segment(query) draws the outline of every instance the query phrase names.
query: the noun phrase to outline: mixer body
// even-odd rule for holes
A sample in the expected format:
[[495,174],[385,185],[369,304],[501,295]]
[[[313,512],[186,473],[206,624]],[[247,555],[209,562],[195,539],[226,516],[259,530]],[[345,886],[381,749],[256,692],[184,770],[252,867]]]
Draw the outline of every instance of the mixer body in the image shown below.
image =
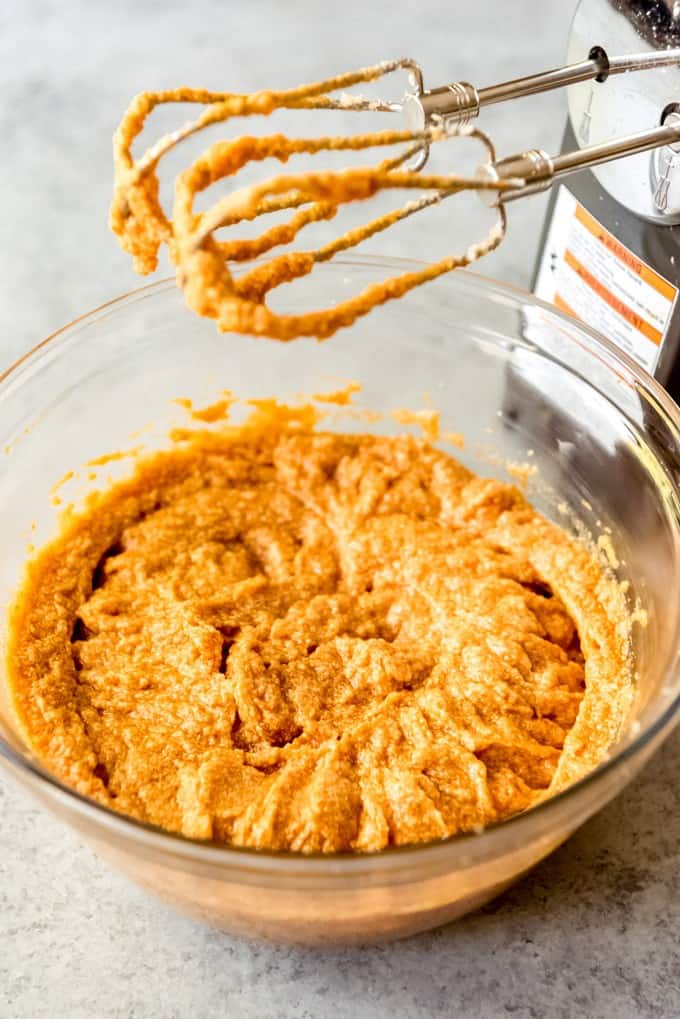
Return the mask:
[[[644,152],[582,171],[553,189],[539,249],[533,286],[534,293],[591,324],[657,377],[676,400],[680,400],[680,146],[669,145],[651,152]],[[569,90],[569,113],[563,140],[563,152],[607,142],[623,133],[641,131],[680,119],[680,66],[667,66],[653,70],[575,84]],[[582,0],[575,14],[568,47],[568,61],[580,60],[594,44],[620,54],[660,51],[680,45],[680,4],[658,0]],[[515,403],[517,395],[509,381],[509,399]]]

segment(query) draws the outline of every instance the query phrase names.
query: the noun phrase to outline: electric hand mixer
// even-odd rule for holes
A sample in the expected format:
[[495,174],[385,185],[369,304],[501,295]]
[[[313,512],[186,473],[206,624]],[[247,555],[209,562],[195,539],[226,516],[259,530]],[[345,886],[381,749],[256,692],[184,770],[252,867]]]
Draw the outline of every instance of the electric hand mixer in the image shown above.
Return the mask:
[[[289,340],[301,335],[325,338],[373,308],[449,271],[469,264],[496,248],[505,235],[507,203],[546,189],[565,175],[636,153],[680,143],[680,117],[673,107],[663,111],[660,124],[648,130],[552,157],[538,148],[498,160],[489,137],[471,125],[484,107],[586,81],[602,82],[611,76],[680,64],[680,48],[616,57],[597,45],[582,62],[481,89],[460,81],[427,91],[419,65],[411,59],[388,61],[309,85],[279,92],[267,91],[244,95],[188,89],[142,94],[134,100],[114,137],[115,190],[110,223],[141,273],[155,270],[159,246],[167,244],[188,303],[197,313],[216,319],[219,329]],[[463,191],[475,191],[497,210],[497,221],[486,237],[463,252],[375,285],[326,309],[291,315],[277,315],[265,302],[273,288],[310,273],[317,263],[326,261],[403,219]],[[210,126],[237,116],[268,115],[279,109],[401,113],[404,125],[394,130],[338,137],[330,136],[293,139],[280,134],[259,137],[243,136],[215,143],[176,179],[173,219],[167,217],[160,204],[157,170],[160,159],[183,140]],[[196,196],[218,181],[236,174],[249,163],[273,157],[284,164],[292,155],[393,148],[400,151],[370,167],[285,174],[232,192],[201,214],[194,209]],[[277,247],[291,244],[308,224],[332,219],[344,203],[367,201],[383,190],[419,191],[418,197],[314,250],[278,253],[266,261],[259,260]],[[473,177],[424,173],[431,145],[458,137],[477,137],[486,148],[487,160]],[[151,111],[161,103],[196,102],[207,106],[200,117],[161,139],[136,161],[130,149]],[[399,102],[371,99],[345,91],[400,71],[408,73],[411,88]],[[270,213],[292,212],[287,222],[274,225],[254,239],[221,240],[215,232]],[[231,264],[259,261],[246,272],[232,276]]]

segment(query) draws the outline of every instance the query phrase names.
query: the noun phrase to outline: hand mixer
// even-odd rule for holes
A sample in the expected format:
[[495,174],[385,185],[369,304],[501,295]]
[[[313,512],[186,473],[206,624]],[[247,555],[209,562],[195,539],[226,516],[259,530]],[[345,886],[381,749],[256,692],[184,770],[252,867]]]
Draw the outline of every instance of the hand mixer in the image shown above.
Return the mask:
[[[133,101],[114,137],[115,189],[110,223],[141,273],[155,270],[159,246],[167,244],[188,303],[198,313],[215,319],[220,329],[287,340],[300,336],[327,337],[378,305],[458,267],[465,266],[498,247],[506,231],[506,203],[546,189],[563,176],[636,153],[680,143],[680,116],[673,105],[662,112],[661,123],[649,130],[551,157],[540,148],[499,159],[489,138],[472,124],[484,107],[588,80],[601,84],[611,76],[680,64],[680,49],[615,57],[596,45],[585,61],[478,90],[467,82],[455,82],[426,91],[421,67],[411,59],[389,61],[286,91],[266,91],[245,95],[188,89],[142,94]],[[277,315],[265,302],[273,288],[312,272],[315,264],[328,260],[403,219],[462,191],[475,191],[496,209],[497,221],[486,237],[459,254],[372,286],[330,308],[293,315]],[[177,178],[172,220],[166,216],[159,201],[158,163],[171,148],[208,126],[239,116],[268,115],[279,109],[402,113],[403,128],[348,136],[290,138],[279,133],[262,137],[243,136],[215,143]],[[196,196],[218,181],[233,176],[248,163],[273,157],[284,163],[293,155],[396,147],[401,151],[373,166],[285,174],[231,192],[201,214],[193,208]],[[344,203],[365,201],[392,188],[420,191],[419,197],[311,251],[280,253],[240,274],[232,274],[229,264],[248,262],[295,241],[300,231],[310,224],[332,219]],[[473,177],[423,172],[432,144],[459,137],[476,137],[486,148],[487,160]],[[161,103],[195,102],[207,106],[200,117],[159,140],[138,160],[132,159],[131,146],[152,110]],[[344,91],[400,71],[409,74],[410,90],[400,101],[372,99]],[[288,221],[274,225],[254,239],[220,240],[215,232],[269,214],[291,211]]]

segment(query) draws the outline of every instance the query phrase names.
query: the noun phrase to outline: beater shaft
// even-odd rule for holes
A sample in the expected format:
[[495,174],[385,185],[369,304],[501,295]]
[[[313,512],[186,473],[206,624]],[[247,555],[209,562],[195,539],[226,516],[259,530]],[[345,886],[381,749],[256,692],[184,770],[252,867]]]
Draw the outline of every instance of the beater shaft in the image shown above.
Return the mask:
[[613,75],[680,64],[680,48],[610,57],[602,47],[594,46],[590,51],[588,59],[579,63],[515,79],[479,90],[468,82],[455,82],[430,90],[420,89],[404,98],[402,109],[411,130],[418,131],[435,122],[442,122],[446,125],[468,123],[475,119],[484,107],[590,80],[603,82]]
[[530,150],[481,166],[478,173],[484,180],[503,181],[518,177],[525,181],[524,186],[501,192],[479,192],[484,196],[492,196],[489,204],[502,204],[547,190],[558,179],[574,172],[631,155],[680,143],[680,117],[674,113],[659,127],[596,145],[552,156],[539,149]]

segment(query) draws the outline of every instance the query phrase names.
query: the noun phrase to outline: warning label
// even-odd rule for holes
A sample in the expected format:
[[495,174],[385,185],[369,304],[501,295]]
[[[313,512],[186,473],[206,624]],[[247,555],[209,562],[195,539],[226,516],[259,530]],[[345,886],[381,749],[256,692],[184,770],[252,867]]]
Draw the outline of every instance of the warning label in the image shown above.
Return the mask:
[[678,292],[677,288],[642,261],[596,220],[565,187],[560,186],[535,287],[536,295],[585,322],[615,343],[649,371],[653,373]]

